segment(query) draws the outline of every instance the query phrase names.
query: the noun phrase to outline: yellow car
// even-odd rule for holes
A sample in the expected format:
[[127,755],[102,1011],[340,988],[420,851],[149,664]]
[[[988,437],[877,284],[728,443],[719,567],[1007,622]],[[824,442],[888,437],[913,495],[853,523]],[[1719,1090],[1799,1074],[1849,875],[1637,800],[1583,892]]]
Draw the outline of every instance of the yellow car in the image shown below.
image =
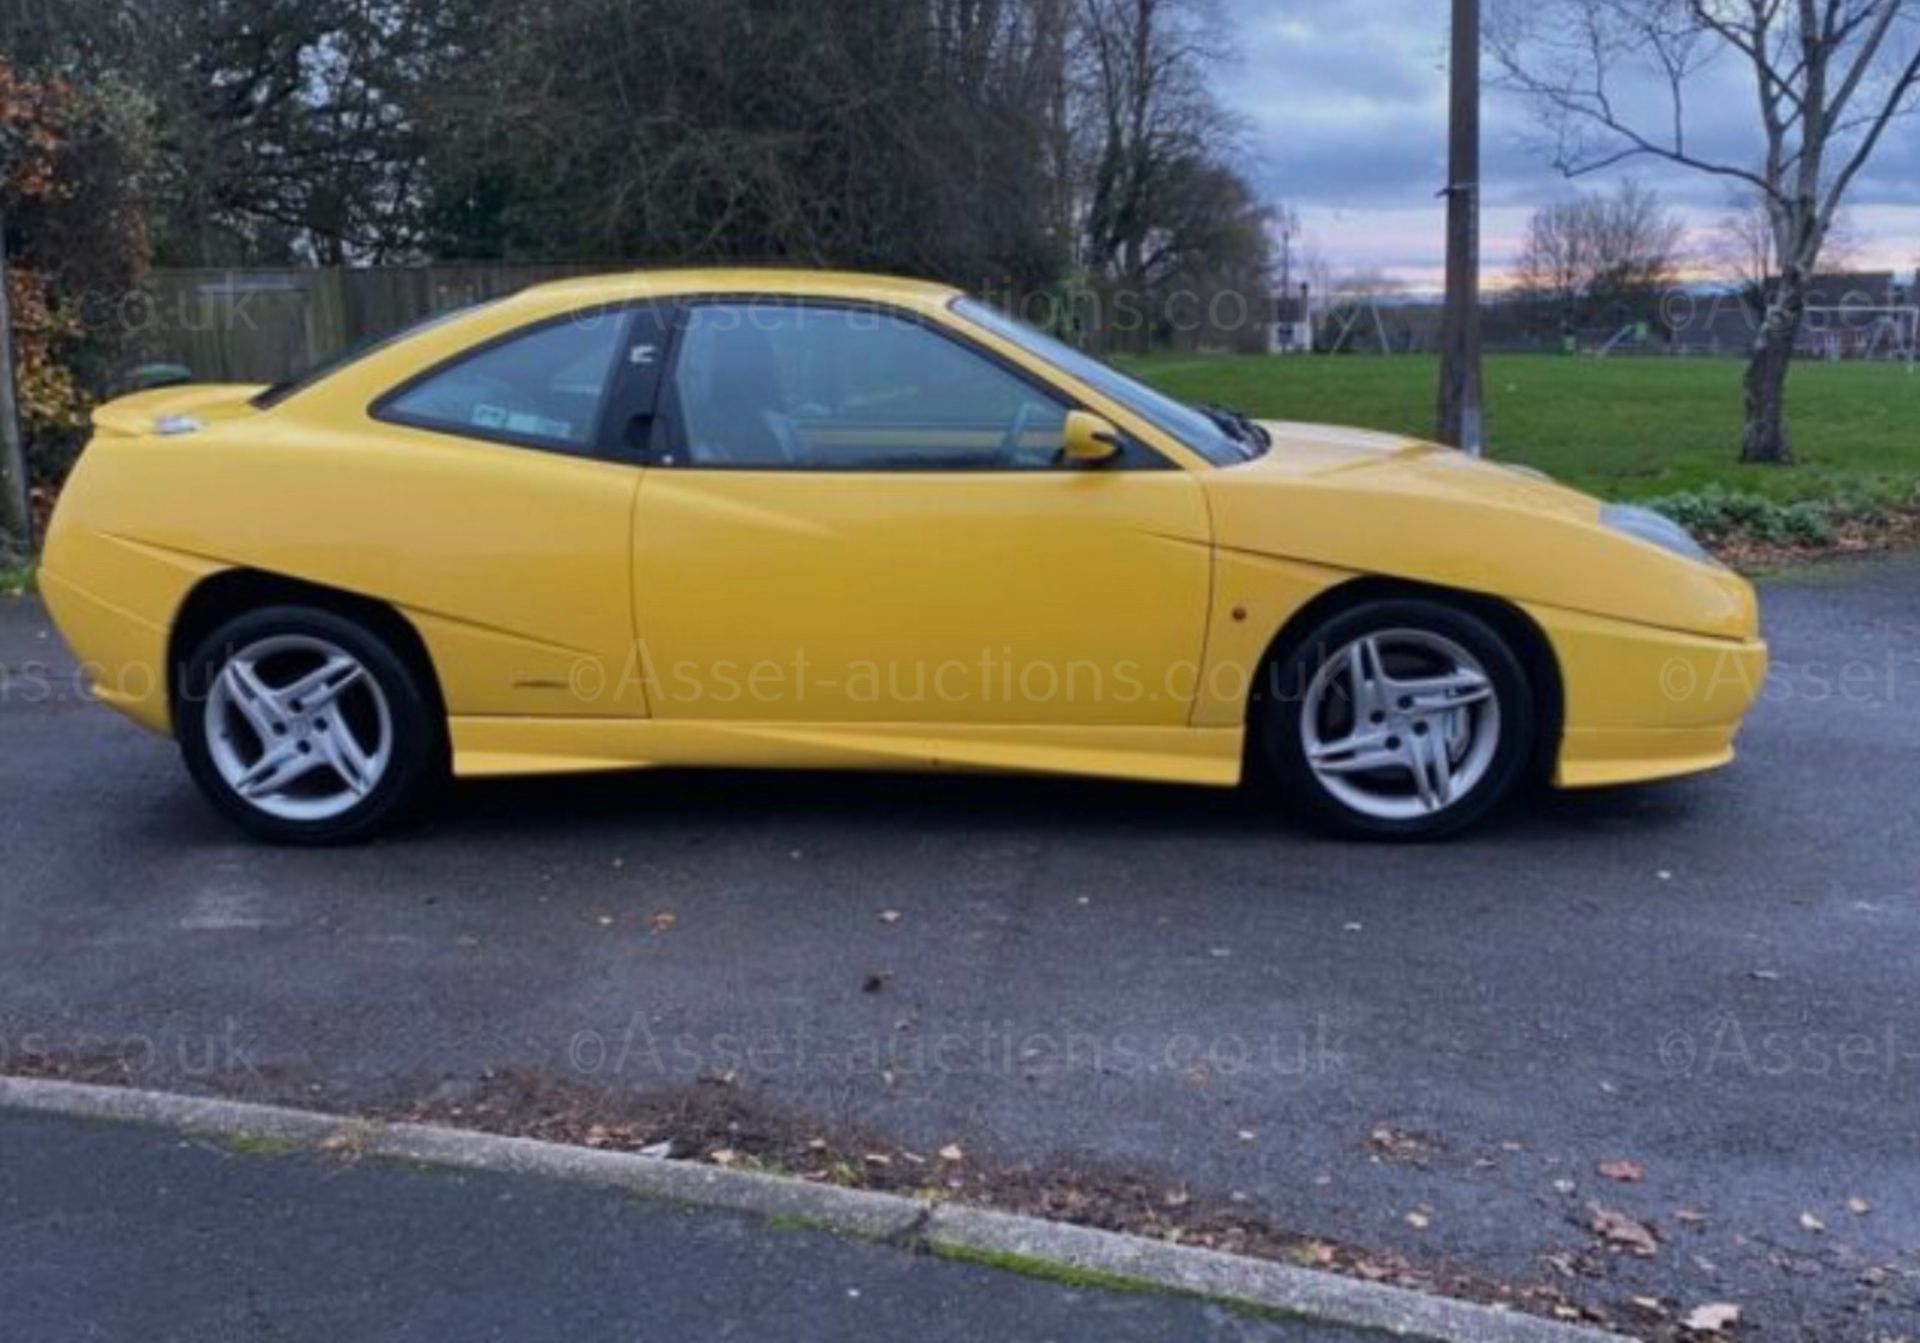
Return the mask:
[[260,836],[293,843],[367,838],[414,810],[443,778],[682,766],[1006,770],[1234,786],[1258,763],[1302,814],[1349,835],[1418,839],[1459,831],[1537,777],[1574,788],[1671,777],[1722,765],[1766,671],[1754,592],[1671,523],[1441,448],[1380,434],[1276,423],[1181,404],[974,300],[934,284],[852,275],[730,270],[644,274],[549,285],[429,322],[273,388],[209,386],[149,392],[106,405],[49,529],[40,583],[102,700],[179,743],[191,774],[221,811]]

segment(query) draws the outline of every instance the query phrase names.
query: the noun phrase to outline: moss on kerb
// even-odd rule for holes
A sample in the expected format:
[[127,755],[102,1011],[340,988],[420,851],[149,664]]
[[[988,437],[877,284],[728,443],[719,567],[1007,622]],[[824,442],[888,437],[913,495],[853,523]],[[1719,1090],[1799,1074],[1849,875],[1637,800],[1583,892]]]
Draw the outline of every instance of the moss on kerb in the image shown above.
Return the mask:
[[1007,1252],[936,1243],[930,1247],[936,1257],[1013,1273],[1058,1285],[1141,1295],[1191,1296],[1196,1295],[1147,1281],[1078,1268],[1066,1264]]
[[286,1136],[266,1133],[229,1133],[210,1133],[203,1135],[237,1155],[259,1159],[276,1159],[312,1150],[310,1145]]
[[1150,1295],[1209,1302],[1235,1314],[1275,1322],[1296,1321],[1312,1317],[1278,1307],[1210,1295],[1150,1281],[1079,1268],[1072,1265],[1008,1252],[934,1243],[929,1248],[935,1257],[1011,1273],[1062,1287],[1134,1295]]

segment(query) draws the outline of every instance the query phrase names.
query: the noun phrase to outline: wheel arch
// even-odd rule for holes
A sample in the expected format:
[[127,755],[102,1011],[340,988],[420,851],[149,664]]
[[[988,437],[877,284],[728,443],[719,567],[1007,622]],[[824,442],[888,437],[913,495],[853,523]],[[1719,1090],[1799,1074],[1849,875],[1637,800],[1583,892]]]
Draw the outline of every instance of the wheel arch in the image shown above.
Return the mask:
[[[1274,682],[1277,668],[1319,625],[1335,615],[1371,601],[1416,598],[1450,606],[1483,619],[1508,641],[1538,699],[1540,719],[1534,771],[1542,776],[1550,773],[1560,752],[1565,720],[1565,686],[1559,659],[1545,631],[1525,610],[1506,600],[1481,593],[1383,576],[1365,576],[1347,580],[1319,594],[1292,614],[1269,643],[1258,664],[1246,708],[1246,722],[1249,729]],[[1258,762],[1261,753],[1252,747],[1257,734],[1247,731],[1250,768]]]
[[442,723],[447,713],[438,673],[426,644],[416,627],[398,608],[382,600],[261,570],[241,568],[222,570],[201,580],[189,591],[176,614],[168,634],[168,703],[176,712],[187,665],[197,647],[221,625],[249,611],[276,605],[305,605],[361,623],[383,638],[418,674]]

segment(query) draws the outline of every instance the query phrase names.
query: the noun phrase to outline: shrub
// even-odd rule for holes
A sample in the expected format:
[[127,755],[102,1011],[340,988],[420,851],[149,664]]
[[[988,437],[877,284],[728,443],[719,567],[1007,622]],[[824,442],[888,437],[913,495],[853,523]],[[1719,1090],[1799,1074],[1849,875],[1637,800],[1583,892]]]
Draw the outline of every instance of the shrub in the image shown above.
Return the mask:
[[1711,544],[1743,541],[1819,548],[1832,545],[1836,541],[1835,523],[1864,516],[1872,504],[1804,501],[1784,505],[1763,496],[1731,490],[1717,484],[1648,501],[1650,506]]

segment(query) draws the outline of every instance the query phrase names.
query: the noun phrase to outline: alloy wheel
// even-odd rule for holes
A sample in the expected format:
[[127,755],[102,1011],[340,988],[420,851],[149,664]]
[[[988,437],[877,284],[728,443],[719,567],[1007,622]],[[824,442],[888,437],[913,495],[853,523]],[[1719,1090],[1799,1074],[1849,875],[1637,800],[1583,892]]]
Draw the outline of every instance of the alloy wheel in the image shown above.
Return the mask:
[[209,757],[228,788],[249,806],[283,821],[329,821],[352,810],[378,787],[393,762],[395,735],[392,711],[378,681],[356,657],[327,639],[305,634],[283,634],[260,639],[230,654],[212,679],[204,722]]
[[1468,795],[1486,776],[1498,751],[1501,732],[1500,705],[1492,677],[1475,657],[1455,641],[1426,630],[1403,628],[1369,633],[1342,646],[1322,663],[1302,699],[1300,726],[1306,761],[1321,786],[1338,801],[1362,815],[1387,822],[1437,816]]

